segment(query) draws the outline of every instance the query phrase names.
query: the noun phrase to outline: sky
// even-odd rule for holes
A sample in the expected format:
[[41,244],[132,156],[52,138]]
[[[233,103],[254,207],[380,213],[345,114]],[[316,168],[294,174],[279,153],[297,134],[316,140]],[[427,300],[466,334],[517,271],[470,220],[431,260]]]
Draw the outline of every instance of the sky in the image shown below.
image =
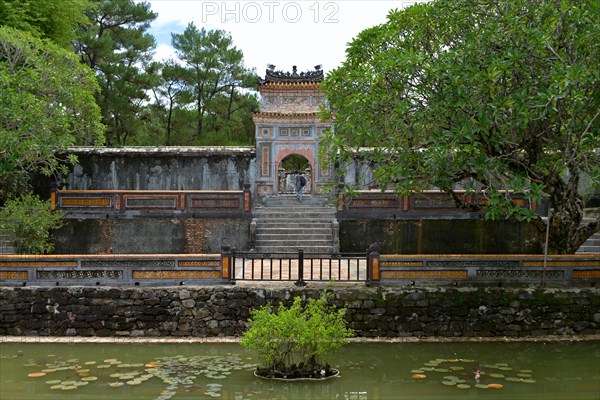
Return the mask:
[[325,73],[339,66],[344,61],[347,44],[363,30],[385,22],[388,12],[392,9],[405,7],[419,1],[389,0],[291,0],[218,0],[214,1],[194,0],[145,0],[158,15],[151,25],[150,32],[157,39],[156,59],[164,59],[175,56],[171,43],[171,33],[183,33],[188,23],[193,22],[199,28],[227,30],[231,35],[235,46],[243,51],[246,67],[255,69],[258,75],[263,76],[268,63],[274,64],[277,70],[290,71],[295,64],[298,68],[298,72],[313,70],[315,65],[322,65]]

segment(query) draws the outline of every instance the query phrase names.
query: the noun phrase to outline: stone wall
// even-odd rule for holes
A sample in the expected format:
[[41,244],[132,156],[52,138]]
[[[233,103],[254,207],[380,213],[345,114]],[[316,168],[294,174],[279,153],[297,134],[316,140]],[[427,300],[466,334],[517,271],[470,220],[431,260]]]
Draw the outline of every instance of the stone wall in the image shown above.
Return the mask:
[[[268,303],[290,303],[294,296],[318,296],[319,290],[308,288],[276,288],[215,286],[211,287],[164,288],[44,287],[0,288],[0,335],[107,336],[130,337],[200,337],[239,336],[246,328],[250,310]],[[347,318],[358,337],[531,337],[547,335],[573,335],[600,334],[600,289],[494,289],[470,288],[448,289],[404,289],[357,287],[335,287],[335,303],[348,309]]]
[[244,250],[250,247],[250,216],[246,218],[237,217],[221,218],[170,218],[144,217],[124,219],[112,218],[98,219],[64,219],[64,226],[53,234],[56,254],[183,254],[220,253],[222,245],[228,245],[237,249]]
[[340,248],[345,252],[364,252],[373,243],[381,243],[381,254],[540,254],[543,250],[543,239],[532,224],[503,220],[493,221],[477,219],[464,219],[447,217],[434,219],[426,218],[417,219],[345,218],[341,215],[338,219],[340,226]]
[[255,179],[255,151],[253,147],[140,147],[118,148],[75,148],[69,148],[69,153],[77,156],[79,162],[73,168],[67,179],[68,189],[73,190],[242,190],[244,183],[253,183]]

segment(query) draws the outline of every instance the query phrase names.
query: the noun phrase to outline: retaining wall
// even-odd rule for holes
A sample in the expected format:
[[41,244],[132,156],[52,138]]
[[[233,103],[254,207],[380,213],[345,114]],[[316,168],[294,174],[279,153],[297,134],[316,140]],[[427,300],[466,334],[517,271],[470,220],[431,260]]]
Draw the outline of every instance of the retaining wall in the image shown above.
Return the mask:
[[[290,303],[294,296],[319,296],[319,290],[312,288],[277,288],[214,286],[210,287],[130,288],[76,287],[29,287],[0,289],[0,335],[103,336],[134,337],[202,337],[239,336],[247,327],[247,321],[251,310],[267,303]],[[347,308],[347,319],[358,337],[525,337],[549,335],[573,335],[600,334],[600,289],[508,289],[502,288],[410,289],[368,288],[362,287],[335,287],[335,303]]]

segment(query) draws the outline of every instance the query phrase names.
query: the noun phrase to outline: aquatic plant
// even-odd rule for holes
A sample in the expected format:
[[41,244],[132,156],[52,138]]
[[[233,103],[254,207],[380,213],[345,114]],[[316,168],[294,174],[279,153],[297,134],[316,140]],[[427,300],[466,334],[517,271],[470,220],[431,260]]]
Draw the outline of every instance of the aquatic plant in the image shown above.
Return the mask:
[[353,333],[348,327],[344,316],[346,310],[332,305],[333,293],[326,289],[318,299],[309,299],[305,302],[299,297],[295,297],[292,304],[289,308],[280,303],[276,311],[270,304],[253,311],[249,321],[250,327],[243,335],[240,343],[243,347],[255,351],[262,362],[256,372],[258,376],[289,379],[300,378],[323,378],[338,373],[327,364],[327,357],[346,343]]

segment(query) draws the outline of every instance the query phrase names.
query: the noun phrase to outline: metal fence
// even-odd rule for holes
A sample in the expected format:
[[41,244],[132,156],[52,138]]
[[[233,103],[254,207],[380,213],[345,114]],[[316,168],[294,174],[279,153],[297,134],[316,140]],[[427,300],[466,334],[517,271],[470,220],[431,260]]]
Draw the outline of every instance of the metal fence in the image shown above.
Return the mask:
[[230,253],[231,261],[231,279],[237,281],[294,281],[296,285],[302,286],[308,281],[331,281],[354,282],[366,282],[368,278],[369,263],[367,254],[335,254],[305,253],[302,249],[297,252],[276,253],[237,252],[233,249]]

